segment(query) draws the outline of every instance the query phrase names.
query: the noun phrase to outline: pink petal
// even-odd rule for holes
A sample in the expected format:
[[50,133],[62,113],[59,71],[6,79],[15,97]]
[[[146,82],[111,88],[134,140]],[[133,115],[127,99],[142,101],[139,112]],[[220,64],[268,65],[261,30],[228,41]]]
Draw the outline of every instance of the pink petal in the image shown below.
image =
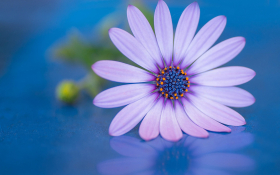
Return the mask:
[[124,63],[119,62],[115,61],[105,60],[103,61],[98,61],[94,64],[92,66],[93,71],[98,75],[103,78],[113,81],[117,82],[130,83],[146,82],[155,80],[155,76],[141,69]]
[[163,0],[159,0],[155,11],[154,18],[154,24],[157,41],[161,52],[164,59],[167,65],[167,66],[171,65],[172,60],[173,44],[173,26],[171,17],[169,9],[167,5]]
[[95,97],[93,102],[96,106],[104,108],[111,108],[123,106],[129,104],[138,100],[146,96],[152,92],[156,88],[155,85],[151,84],[131,84],[127,85],[124,85],[111,88],[104,91],[100,93]]
[[159,100],[155,105],[147,114],[143,120],[140,126],[139,131],[141,138],[147,141],[155,138],[159,135],[160,119],[162,110],[164,103],[164,99],[163,97],[159,99]]
[[176,30],[174,42],[174,53],[173,62],[176,67],[180,62],[186,55],[186,52],[193,38],[197,28],[199,20],[200,14],[200,10],[197,2],[194,2],[187,7],[186,7],[179,20]]
[[164,66],[162,58],[155,35],[152,28],[147,20],[140,10],[134,6],[130,5],[129,5],[127,9],[127,15],[129,24],[132,31],[135,37],[144,47],[156,62],[162,69]]
[[130,34],[127,32],[121,29],[117,28],[111,28],[109,31],[109,35],[112,41],[117,48],[128,58],[137,64],[148,70],[149,70],[155,73],[158,73],[158,69],[154,60],[151,56],[139,41]]
[[126,133],[136,126],[143,118],[155,103],[158,97],[158,93],[154,93],[139,100],[135,102],[130,104],[122,109],[115,117],[111,123],[109,129],[109,134],[112,136],[118,136],[122,135]]
[[191,91],[200,96],[202,96],[219,103],[222,104],[232,107],[244,107],[252,105],[255,101],[255,99],[253,95],[246,91],[240,88],[236,87],[219,87],[203,86],[193,85],[188,89]]
[[188,93],[187,97],[188,97],[191,103],[195,106],[202,112],[208,116],[219,122],[229,125],[236,126],[240,126],[246,124],[245,119],[238,113],[230,108],[218,103],[207,99],[200,96],[196,96],[191,94],[192,93]]
[[141,158],[146,157],[154,157],[158,155],[158,154],[157,150],[152,147],[141,140],[133,137],[127,136],[121,136],[117,137],[113,137],[110,141],[110,145],[115,151],[124,156],[133,157],[137,157]]
[[208,50],[216,41],[224,30],[226,23],[226,17],[224,16],[217,16],[204,25],[196,35],[188,48],[186,56],[183,60],[181,64],[181,68],[186,68],[200,56]]
[[182,130],[186,133],[192,136],[196,137],[200,137],[205,138],[209,135],[207,131],[193,123],[189,118],[184,109],[178,100],[176,100],[175,103],[175,114],[179,125]]
[[247,82],[251,80],[256,74],[253,70],[245,67],[235,66],[231,66],[229,67],[225,67],[212,70],[204,73],[198,74],[190,78],[190,83],[195,83],[200,85],[213,86],[233,86],[242,84]]
[[116,158],[118,159],[113,159],[105,161],[102,162],[97,165],[97,169],[99,173],[106,175],[117,175],[132,174],[136,174],[137,172],[141,172],[145,170],[149,170],[150,168],[154,166],[155,163],[153,159],[141,158]]
[[162,111],[160,123],[160,133],[163,138],[169,141],[177,141],[181,139],[183,135],[182,136],[182,132],[176,118],[173,106],[171,100],[167,100],[165,105]]
[[199,110],[191,103],[185,98],[181,98],[182,102],[184,106],[184,108],[187,114],[194,123],[203,128],[210,131],[223,132],[230,132],[231,130],[231,129],[219,123],[206,115]]
[[218,44],[209,50],[201,56],[198,60],[193,63],[187,71],[188,75],[191,75],[203,72],[220,66],[228,62],[238,55],[242,50],[244,47],[246,42],[245,38],[241,37],[236,37],[229,39],[222,42]]

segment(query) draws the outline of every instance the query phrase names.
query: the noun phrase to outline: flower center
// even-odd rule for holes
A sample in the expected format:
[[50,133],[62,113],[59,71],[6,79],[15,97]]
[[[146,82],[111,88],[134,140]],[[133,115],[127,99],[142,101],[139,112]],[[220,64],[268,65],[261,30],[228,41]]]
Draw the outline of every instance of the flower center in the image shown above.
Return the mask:
[[178,96],[184,97],[184,92],[186,92],[188,91],[188,87],[190,87],[190,83],[189,79],[186,75],[188,74],[178,67],[171,67],[171,66],[168,68],[164,68],[157,77],[156,80],[156,84],[157,88],[161,94],[165,96],[165,98],[174,99],[178,99]]

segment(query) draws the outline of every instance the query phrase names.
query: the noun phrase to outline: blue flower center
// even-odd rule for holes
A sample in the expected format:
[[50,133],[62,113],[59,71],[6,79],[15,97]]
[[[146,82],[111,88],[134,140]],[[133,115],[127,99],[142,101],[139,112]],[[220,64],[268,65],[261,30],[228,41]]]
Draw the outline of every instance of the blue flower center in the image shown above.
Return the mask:
[[184,96],[184,92],[187,92],[190,85],[189,78],[187,77],[187,73],[178,67],[171,67],[171,66],[168,68],[164,68],[157,77],[156,80],[156,84],[157,88],[162,95],[164,95],[165,98],[173,99],[177,99],[181,96],[182,97]]

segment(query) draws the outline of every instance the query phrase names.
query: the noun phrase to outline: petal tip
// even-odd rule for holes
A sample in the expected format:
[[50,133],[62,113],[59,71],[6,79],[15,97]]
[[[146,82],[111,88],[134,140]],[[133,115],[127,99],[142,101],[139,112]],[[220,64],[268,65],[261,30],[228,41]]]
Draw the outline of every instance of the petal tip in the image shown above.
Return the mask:
[[221,15],[217,17],[222,21],[226,22],[227,21],[227,17],[225,15]]
[[255,103],[256,101],[256,99],[253,95],[252,104],[251,105]]
[[110,126],[109,129],[109,135],[112,136],[118,136],[120,135],[115,132],[113,130]]
[[227,21],[227,17],[224,15],[222,15],[222,19],[224,22],[225,24]]
[[230,130],[232,129],[228,128],[224,131],[230,133],[232,131]]
[[118,136],[114,130],[114,128],[112,126],[112,121],[109,127],[109,135],[112,136]]
[[100,107],[102,108],[102,105],[100,106],[100,104],[98,104],[98,98],[97,100],[98,94],[93,100],[93,105],[98,106],[96,107]]
[[[148,135],[141,132],[140,131],[139,129],[139,136],[144,140],[147,142],[148,141],[150,141],[156,138],[158,135],[154,136],[156,135]],[[141,128],[141,125],[140,126]]]
[[98,60],[96,63],[95,61],[94,65],[93,63],[91,67],[94,72],[95,72],[97,65],[99,62]]
[[159,0],[158,3],[158,5],[166,4],[163,0]]
[[195,1],[188,6],[192,6],[194,9],[198,9],[199,11],[199,6],[197,1]]
[[94,72],[94,67],[95,63],[94,64],[93,63],[91,67],[92,69]]
[[204,139],[209,137],[209,133],[206,131],[197,135],[191,135],[194,137],[200,138]]
[[201,138],[208,138],[209,137],[209,133],[206,133],[208,134]]
[[195,1],[191,4],[196,5],[198,5],[198,3],[199,2]]
[[232,124],[232,126],[241,126],[246,125],[246,123],[245,119],[243,120],[241,120],[235,124]]
[[206,130],[204,134],[204,136],[203,134],[201,138],[208,138],[209,136],[209,134]]
[[153,138],[144,137],[140,135],[141,138],[147,142],[152,140]]
[[183,134],[178,135],[180,136],[170,137],[171,138],[163,137],[163,138],[168,141],[172,142],[176,142],[180,140],[181,138],[182,140]]
[[[251,77],[250,75],[251,79],[249,80],[251,80],[256,76],[256,72],[252,69],[251,70]],[[248,69],[250,69],[249,67]]]
[[111,32],[114,32],[114,30],[118,29],[114,27],[110,28],[108,31],[109,35],[113,33]]
[[134,6],[130,4],[129,4],[127,8],[128,13],[130,9],[131,11],[133,7],[134,9]]
[[238,37],[234,37],[239,41],[236,41],[242,43],[240,44],[246,43],[246,39],[242,36],[236,36]]

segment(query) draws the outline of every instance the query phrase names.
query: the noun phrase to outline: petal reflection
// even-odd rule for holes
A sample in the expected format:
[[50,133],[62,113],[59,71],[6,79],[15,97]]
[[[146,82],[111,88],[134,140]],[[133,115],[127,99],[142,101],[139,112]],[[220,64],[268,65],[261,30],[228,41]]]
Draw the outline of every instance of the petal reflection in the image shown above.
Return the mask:
[[225,134],[210,133],[209,138],[205,139],[201,139],[190,136],[184,135],[182,139],[178,142],[169,142],[160,137],[148,142],[146,142],[140,139],[128,136],[113,137],[110,143],[113,150],[120,154],[120,157],[105,161],[99,163],[97,167],[99,172],[106,175],[115,174],[121,175],[132,174],[141,174],[145,175],[154,174],[158,175],[165,174],[184,174],[189,175],[204,174],[227,175],[254,170],[255,164],[254,160],[247,156],[239,153],[237,151],[249,145],[253,142],[253,135],[249,133],[244,132],[244,127],[231,127],[233,133]]

